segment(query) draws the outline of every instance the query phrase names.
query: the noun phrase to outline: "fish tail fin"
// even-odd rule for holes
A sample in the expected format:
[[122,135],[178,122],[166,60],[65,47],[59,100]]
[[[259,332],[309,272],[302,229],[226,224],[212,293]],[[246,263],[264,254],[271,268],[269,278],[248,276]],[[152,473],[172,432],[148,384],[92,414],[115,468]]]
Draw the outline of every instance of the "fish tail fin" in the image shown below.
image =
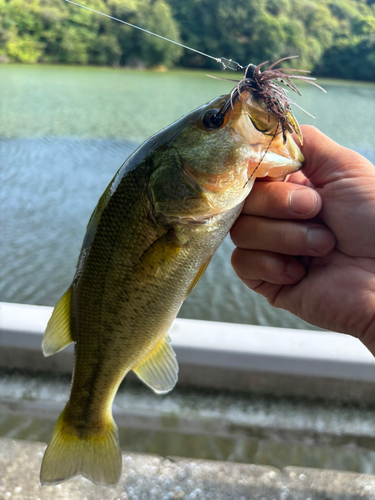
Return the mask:
[[45,452],[41,468],[40,479],[42,485],[56,485],[70,478],[80,474],[95,483],[108,486],[115,486],[118,482],[121,474],[122,460],[121,452],[119,447],[117,426],[111,416],[103,431],[97,432],[86,431],[83,438],[75,430],[71,423],[67,424],[64,419],[65,409],[57,421],[50,443]]

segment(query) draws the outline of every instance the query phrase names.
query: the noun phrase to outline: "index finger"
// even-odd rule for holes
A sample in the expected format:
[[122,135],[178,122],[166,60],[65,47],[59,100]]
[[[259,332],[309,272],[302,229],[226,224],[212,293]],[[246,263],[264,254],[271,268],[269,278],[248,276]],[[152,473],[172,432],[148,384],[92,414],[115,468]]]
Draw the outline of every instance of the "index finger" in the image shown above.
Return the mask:
[[247,215],[254,215],[262,217],[281,219],[308,219],[316,216],[321,209],[322,203],[320,195],[314,190],[301,185],[288,182],[255,182],[254,186],[250,194],[246,200],[242,212]]

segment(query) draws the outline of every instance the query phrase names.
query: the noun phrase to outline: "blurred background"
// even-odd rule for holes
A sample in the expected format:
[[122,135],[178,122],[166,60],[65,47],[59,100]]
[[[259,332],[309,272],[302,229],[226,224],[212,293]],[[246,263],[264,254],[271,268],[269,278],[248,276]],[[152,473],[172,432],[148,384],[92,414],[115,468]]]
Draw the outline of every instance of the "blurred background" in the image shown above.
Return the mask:
[[[230,92],[232,83],[207,78],[205,73],[232,78],[237,76],[214,61],[60,0],[0,0],[0,174],[1,232],[0,301],[53,306],[70,285],[88,219],[101,194],[126,157],[143,141],[181,116],[218,95]],[[355,149],[375,163],[375,2],[371,0],[191,0],[183,2],[176,0],[86,0],[85,5],[185,44],[216,57],[231,58],[244,65],[299,54],[285,65],[311,70],[328,93],[324,94],[314,87],[302,84],[298,104],[316,116],[316,121],[296,110],[299,123],[312,123],[342,144]],[[234,274],[229,261],[233,246],[228,237],[215,256],[204,277],[180,310],[180,317],[241,323],[303,328],[312,328],[285,311],[272,309],[263,298],[249,291]]]
[[[172,39],[217,57],[223,56],[237,60],[242,64],[255,63],[297,54],[301,57],[294,64],[328,77],[372,81],[375,74],[375,2],[370,0],[191,0],[183,2],[176,0],[87,0],[84,4],[92,8]],[[173,66],[196,68],[215,68],[215,62],[162,41],[88,11],[58,0],[2,0],[0,4],[0,57],[3,62],[85,64],[140,67]]]

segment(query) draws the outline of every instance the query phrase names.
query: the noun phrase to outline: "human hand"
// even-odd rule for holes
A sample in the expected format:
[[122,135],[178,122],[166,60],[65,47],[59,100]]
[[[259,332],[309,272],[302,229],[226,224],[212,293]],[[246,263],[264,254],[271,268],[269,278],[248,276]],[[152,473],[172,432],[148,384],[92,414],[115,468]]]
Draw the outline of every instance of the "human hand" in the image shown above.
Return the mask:
[[295,173],[285,182],[256,182],[252,191],[246,201],[241,215],[231,230],[231,237],[237,247],[232,254],[232,264],[237,274],[248,287],[266,297],[273,306],[285,309],[314,325],[327,329],[349,334],[359,338],[375,356],[375,167],[359,154],[340,146],[313,127],[305,125],[302,129],[305,143],[301,149],[306,159],[302,172]]

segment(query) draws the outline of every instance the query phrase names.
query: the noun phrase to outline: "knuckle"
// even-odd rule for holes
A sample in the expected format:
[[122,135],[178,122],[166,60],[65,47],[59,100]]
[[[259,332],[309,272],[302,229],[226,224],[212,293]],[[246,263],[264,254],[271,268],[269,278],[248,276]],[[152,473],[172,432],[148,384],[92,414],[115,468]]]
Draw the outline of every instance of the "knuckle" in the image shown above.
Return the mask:
[[240,269],[240,264],[242,263],[242,259],[240,253],[241,253],[240,249],[236,248],[232,253],[231,260],[231,264],[237,274]]
[[263,279],[270,278],[283,273],[284,268],[284,264],[278,259],[269,255],[263,255],[263,258],[259,262],[259,273]]
[[237,220],[233,226],[230,232],[230,236],[233,243],[237,246],[246,246],[246,244],[250,239],[250,233],[249,229],[250,221],[250,216],[241,215]]
[[240,216],[240,217],[233,226],[230,231],[230,237],[232,241],[235,245],[237,245],[239,234],[239,226],[240,220],[242,216]]

